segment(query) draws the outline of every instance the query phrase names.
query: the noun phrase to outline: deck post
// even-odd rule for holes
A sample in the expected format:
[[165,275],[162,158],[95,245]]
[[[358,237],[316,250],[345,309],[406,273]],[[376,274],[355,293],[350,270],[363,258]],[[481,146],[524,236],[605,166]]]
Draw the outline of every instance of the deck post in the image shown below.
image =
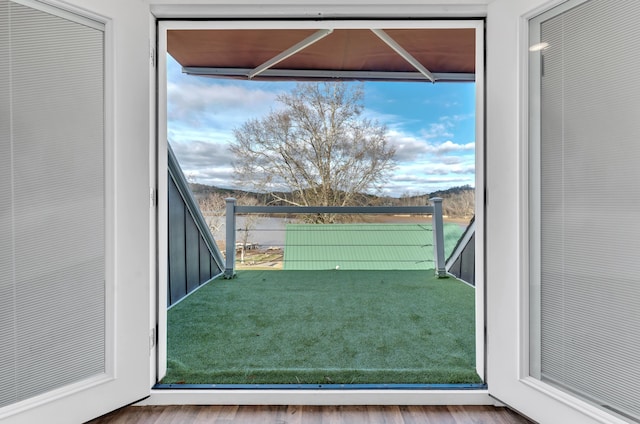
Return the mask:
[[443,221],[442,204],[443,198],[434,198],[429,200],[431,200],[433,204],[434,210],[432,217],[432,221],[434,248],[434,254],[436,274],[439,278],[444,278],[447,276],[445,264],[444,241]]
[[236,226],[236,216],[235,212],[236,202],[236,198],[225,198],[226,206],[226,222],[225,259],[225,265],[224,278],[229,279],[234,278],[235,274],[236,244],[236,234],[235,230]]

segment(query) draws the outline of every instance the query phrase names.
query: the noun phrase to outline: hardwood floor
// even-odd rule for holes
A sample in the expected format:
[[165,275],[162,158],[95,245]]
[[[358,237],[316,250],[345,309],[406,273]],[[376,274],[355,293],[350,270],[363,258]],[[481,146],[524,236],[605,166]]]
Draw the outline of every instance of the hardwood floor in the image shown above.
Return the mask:
[[315,423],[348,424],[384,423],[401,424],[464,424],[468,423],[481,424],[531,424],[532,422],[508,409],[489,406],[204,406],[181,405],[177,406],[131,406],[118,410],[89,422],[91,424],[163,424],[178,423],[182,424],[223,423],[229,424],[242,423],[298,424]]

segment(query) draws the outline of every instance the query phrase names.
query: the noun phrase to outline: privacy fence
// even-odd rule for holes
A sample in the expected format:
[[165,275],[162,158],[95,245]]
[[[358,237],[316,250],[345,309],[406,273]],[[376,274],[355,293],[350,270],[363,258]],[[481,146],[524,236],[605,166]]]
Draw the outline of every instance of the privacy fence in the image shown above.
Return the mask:
[[169,175],[168,182],[168,293],[167,305],[171,306],[208,281],[221,274],[224,267],[224,260],[203,217],[174,154],[169,147],[168,170]]

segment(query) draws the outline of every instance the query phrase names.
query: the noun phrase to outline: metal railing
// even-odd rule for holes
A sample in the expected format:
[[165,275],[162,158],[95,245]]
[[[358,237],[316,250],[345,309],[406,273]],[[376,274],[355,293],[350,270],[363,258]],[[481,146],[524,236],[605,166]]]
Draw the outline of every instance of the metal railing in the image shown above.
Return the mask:
[[442,198],[431,198],[432,206],[373,206],[351,207],[315,206],[237,206],[235,198],[226,198],[226,217],[225,278],[229,279],[235,277],[236,247],[236,214],[307,214],[361,214],[365,215],[376,214],[428,214],[432,215],[434,258],[435,270],[438,277],[446,277],[444,245],[444,236],[442,206]]

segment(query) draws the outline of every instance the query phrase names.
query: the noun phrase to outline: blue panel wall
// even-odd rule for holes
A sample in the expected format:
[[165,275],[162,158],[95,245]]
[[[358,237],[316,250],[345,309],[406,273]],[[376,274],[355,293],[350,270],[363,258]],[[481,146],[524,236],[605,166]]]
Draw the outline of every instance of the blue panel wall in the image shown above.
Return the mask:
[[167,306],[171,306],[222,272],[224,261],[194,198],[172,151],[169,149],[168,207],[168,292]]
[[176,186],[171,178],[169,178],[168,211],[168,222],[169,224],[168,233],[169,238],[168,243],[168,259],[169,305],[173,304],[186,295],[186,261],[185,238],[185,210],[184,203]]

